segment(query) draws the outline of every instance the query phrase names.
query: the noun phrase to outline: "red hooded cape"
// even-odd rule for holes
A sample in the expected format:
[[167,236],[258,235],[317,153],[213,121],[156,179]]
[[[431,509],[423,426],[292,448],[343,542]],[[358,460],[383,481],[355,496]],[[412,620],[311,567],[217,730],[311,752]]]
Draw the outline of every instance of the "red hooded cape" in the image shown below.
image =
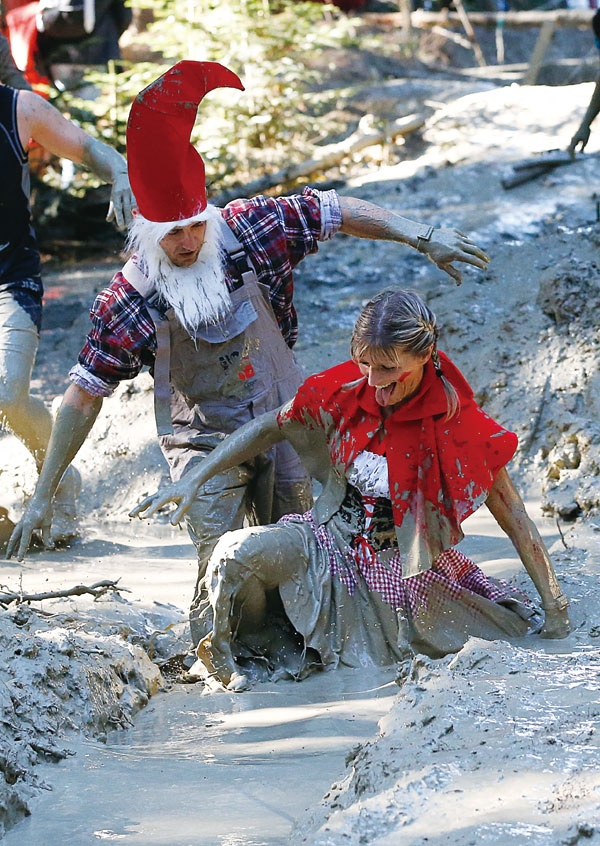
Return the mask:
[[429,568],[439,553],[459,542],[464,537],[459,525],[485,501],[499,470],[510,461],[517,447],[517,436],[500,426],[475,403],[472,390],[458,369],[444,354],[439,353],[444,374],[456,389],[459,397],[459,410],[450,420],[446,420],[447,402],[442,380],[437,376],[431,360],[426,364],[419,392],[384,420],[375,398],[375,389],[369,386],[355,362],[349,361],[309,378],[300,388],[291,404],[280,416],[280,421],[293,420],[311,428],[317,426],[325,428],[333,462],[348,467],[360,452],[366,449],[378,430],[383,428],[385,452],[388,464],[390,492],[400,550],[406,557],[406,577]]

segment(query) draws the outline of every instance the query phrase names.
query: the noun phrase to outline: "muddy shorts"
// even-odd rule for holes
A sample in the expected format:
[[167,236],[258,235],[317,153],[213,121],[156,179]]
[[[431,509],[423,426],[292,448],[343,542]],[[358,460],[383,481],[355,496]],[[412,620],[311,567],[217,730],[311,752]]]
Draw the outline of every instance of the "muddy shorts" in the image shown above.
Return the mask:
[[14,355],[18,355],[23,363],[22,356],[33,365],[39,342],[39,334],[36,326],[27,312],[8,291],[0,291],[0,374],[5,374],[13,371],[10,360]]

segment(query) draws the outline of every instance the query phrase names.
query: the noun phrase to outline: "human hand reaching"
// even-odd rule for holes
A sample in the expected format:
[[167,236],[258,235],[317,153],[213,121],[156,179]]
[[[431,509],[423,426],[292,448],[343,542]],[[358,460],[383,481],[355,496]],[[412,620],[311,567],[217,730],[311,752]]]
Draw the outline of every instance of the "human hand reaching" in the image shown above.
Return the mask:
[[145,498],[134,508],[129,513],[130,517],[140,517],[141,519],[153,516],[163,507],[170,502],[176,503],[178,507],[170,514],[170,521],[172,525],[178,525],[183,518],[194,500],[199,484],[195,483],[190,477],[184,478],[168,486]]
[[586,123],[582,123],[577,131],[572,138],[567,149],[570,156],[574,159],[577,148],[579,145],[579,151],[583,152],[590,138],[590,128]]
[[131,189],[127,172],[123,171],[116,174],[112,187],[110,203],[106,220],[110,222],[114,220],[119,229],[123,229],[128,225],[132,218],[132,212],[136,205],[135,199]]
[[426,254],[430,260],[438,267],[454,279],[459,286],[462,282],[462,273],[451,263],[458,261],[470,264],[485,271],[490,261],[490,257],[469,238],[457,229],[451,228],[434,229],[429,241],[422,241],[419,250]]
[[7,546],[7,558],[16,557],[18,561],[23,561],[31,545],[32,538],[34,531],[40,531],[43,545],[46,549],[50,549],[54,546],[51,539],[51,531],[52,509],[50,501],[44,498],[38,498],[34,495],[29,502],[21,519],[14,528]]

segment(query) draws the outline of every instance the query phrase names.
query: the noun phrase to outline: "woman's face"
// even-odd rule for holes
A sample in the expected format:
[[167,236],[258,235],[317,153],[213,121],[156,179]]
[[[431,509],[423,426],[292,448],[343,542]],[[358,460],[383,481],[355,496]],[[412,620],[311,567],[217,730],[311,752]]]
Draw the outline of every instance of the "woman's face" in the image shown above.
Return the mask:
[[395,352],[388,356],[378,353],[367,351],[362,354],[357,362],[362,374],[367,377],[369,385],[375,388],[375,397],[378,404],[383,407],[394,405],[416,390],[421,381],[424,367],[431,355],[431,349],[423,354],[416,354],[402,351]]

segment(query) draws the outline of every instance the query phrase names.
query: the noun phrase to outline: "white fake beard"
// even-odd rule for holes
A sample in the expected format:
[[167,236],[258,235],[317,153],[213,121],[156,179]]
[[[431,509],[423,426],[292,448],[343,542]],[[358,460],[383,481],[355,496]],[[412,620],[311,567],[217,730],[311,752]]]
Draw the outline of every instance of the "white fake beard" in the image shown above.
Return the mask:
[[175,226],[186,225],[188,221],[173,223],[154,223],[141,218],[134,219],[129,232],[128,246],[136,252],[150,281],[154,283],[158,293],[173,309],[178,320],[193,338],[199,326],[218,323],[232,310],[231,299],[226,285],[224,253],[219,225],[220,212],[214,206],[209,206],[194,220],[206,220],[205,238],[197,259],[191,267],[178,267],[171,262],[160,245],[160,240]]

